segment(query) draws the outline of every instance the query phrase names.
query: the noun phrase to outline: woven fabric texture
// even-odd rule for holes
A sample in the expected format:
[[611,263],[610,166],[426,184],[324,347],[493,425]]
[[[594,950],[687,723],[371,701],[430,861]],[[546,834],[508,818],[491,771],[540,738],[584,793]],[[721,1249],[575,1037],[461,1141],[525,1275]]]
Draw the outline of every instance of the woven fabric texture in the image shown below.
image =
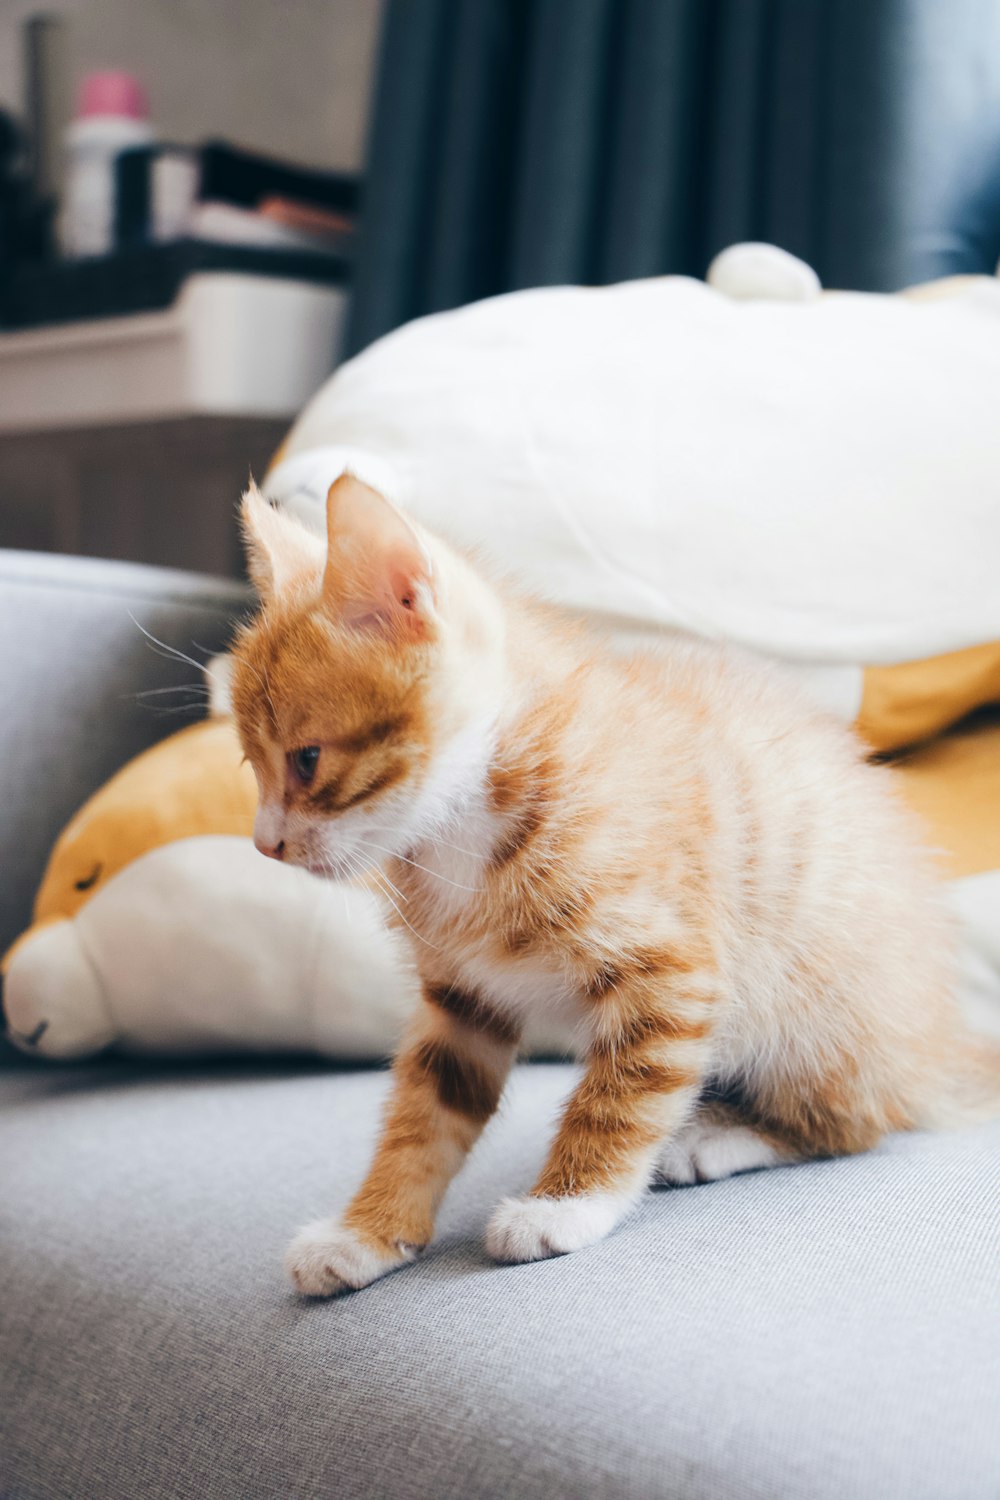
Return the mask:
[[1000,1338],[1000,1130],[889,1139],[875,1154],[651,1194],[633,1218],[605,1243],[567,1258],[505,1269],[487,1261],[480,1240],[490,1205],[530,1182],[573,1070],[539,1065],[518,1069],[504,1107],[446,1200],[439,1238],[422,1262],[352,1297],[323,1305],[297,1302],[282,1282],[279,1260],[288,1232],[307,1217],[343,1204],[364,1169],[388,1079],[383,1072],[221,1069],[155,1070],[107,1063],[100,1068],[26,1071],[0,1079],[0,1217],[0,1491],[11,1500],[165,1497],[175,1500],[653,1500],[993,1500],[1000,1463],[997,1405]]

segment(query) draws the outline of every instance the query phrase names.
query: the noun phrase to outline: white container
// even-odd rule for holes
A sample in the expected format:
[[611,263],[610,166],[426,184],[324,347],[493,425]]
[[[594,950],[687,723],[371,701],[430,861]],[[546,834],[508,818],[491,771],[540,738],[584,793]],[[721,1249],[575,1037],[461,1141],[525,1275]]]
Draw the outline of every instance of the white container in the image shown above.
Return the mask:
[[127,73],[101,73],[87,76],[81,90],[78,116],[66,132],[67,165],[65,198],[60,225],[60,238],[64,254],[70,257],[105,255],[113,249],[115,213],[115,165],[118,155],[128,148],[150,144],[156,139],[154,130],[146,115],[145,98],[137,82]]
[[346,288],[226,272],[190,275],[173,306],[159,311],[0,333],[0,437],[7,433],[208,416],[293,418],[336,365],[345,320],[348,294]]

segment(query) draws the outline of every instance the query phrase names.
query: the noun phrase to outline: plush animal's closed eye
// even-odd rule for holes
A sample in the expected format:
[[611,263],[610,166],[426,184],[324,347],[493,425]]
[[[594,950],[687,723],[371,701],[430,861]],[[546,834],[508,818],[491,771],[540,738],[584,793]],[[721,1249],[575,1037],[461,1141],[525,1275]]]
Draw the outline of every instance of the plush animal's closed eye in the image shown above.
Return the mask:
[[97,882],[102,872],[103,865],[99,862],[87,877],[75,882],[75,889],[82,892],[91,889]]

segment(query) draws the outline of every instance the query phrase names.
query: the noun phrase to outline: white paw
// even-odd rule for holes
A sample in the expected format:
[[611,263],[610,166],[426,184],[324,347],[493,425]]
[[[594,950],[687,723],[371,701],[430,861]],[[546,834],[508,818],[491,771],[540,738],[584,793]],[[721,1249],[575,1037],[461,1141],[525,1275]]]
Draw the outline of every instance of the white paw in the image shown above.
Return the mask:
[[657,1177],[666,1183],[680,1185],[713,1181],[739,1173],[780,1164],[786,1160],[774,1147],[749,1127],[694,1119],[680,1134],[666,1142],[657,1163]]
[[353,1231],[333,1218],[309,1223],[294,1236],[285,1257],[286,1270],[296,1289],[305,1296],[328,1297],[364,1287],[413,1257],[402,1250],[391,1254],[361,1240]]
[[524,1197],[504,1200],[494,1212],[486,1232],[486,1247],[489,1254],[499,1261],[517,1263],[532,1261],[570,1252],[596,1242],[609,1233],[626,1213],[632,1199],[608,1193],[591,1193],[562,1198],[542,1197]]

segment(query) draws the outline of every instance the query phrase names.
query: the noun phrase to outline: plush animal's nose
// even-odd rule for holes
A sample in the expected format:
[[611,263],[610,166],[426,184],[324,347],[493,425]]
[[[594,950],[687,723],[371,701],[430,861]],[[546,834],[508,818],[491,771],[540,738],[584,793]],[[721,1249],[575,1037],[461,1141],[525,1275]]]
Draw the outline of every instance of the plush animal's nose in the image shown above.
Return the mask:
[[259,852],[266,856],[280,861],[284,859],[286,846],[284,840],[279,841],[276,845],[270,845],[262,841],[259,837],[255,837],[255,845]]

